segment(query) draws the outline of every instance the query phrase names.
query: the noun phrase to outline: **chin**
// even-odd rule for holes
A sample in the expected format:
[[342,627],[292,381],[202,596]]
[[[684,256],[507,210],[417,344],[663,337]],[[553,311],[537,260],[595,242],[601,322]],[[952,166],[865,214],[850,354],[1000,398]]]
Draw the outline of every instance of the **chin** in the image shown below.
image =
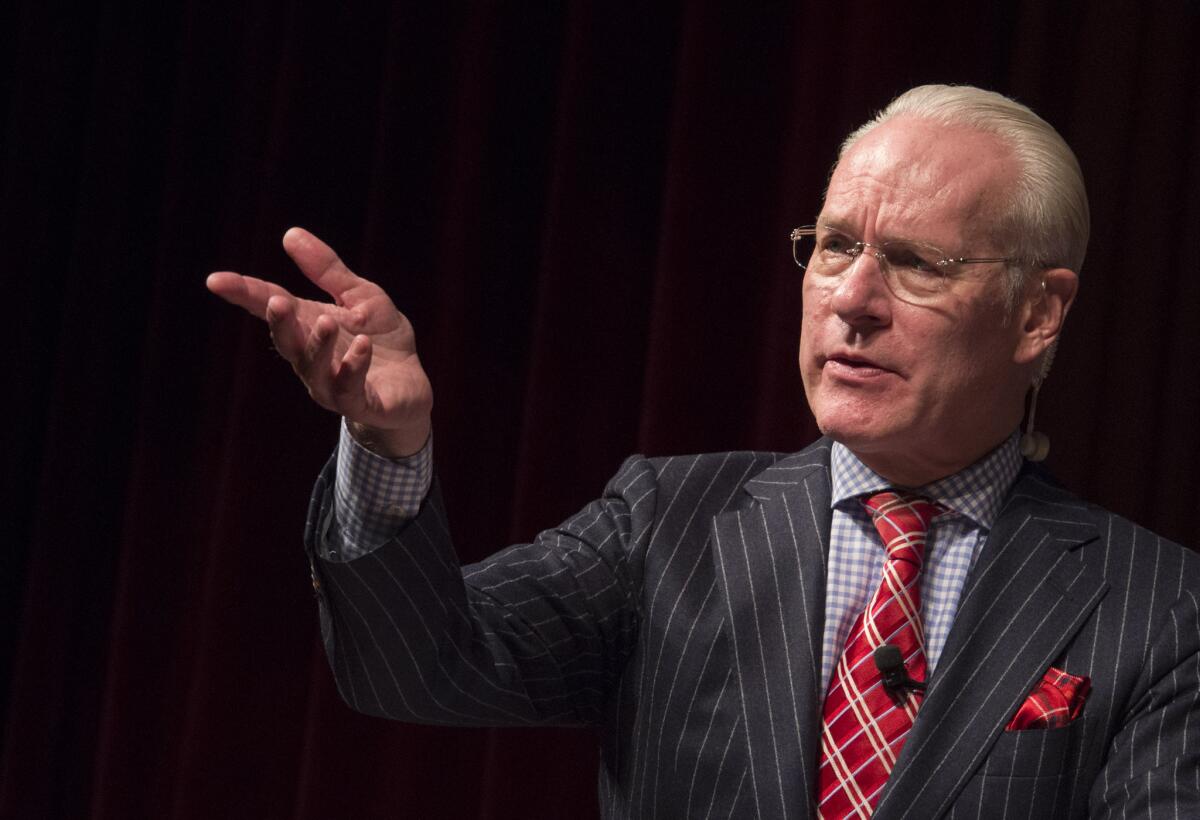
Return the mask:
[[881,441],[880,437],[874,433],[869,434],[863,431],[855,429],[847,430],[834,427],[822,430],[823,435],[846,446],[857,453],[869,452],[878,447]]
[[868,452],[875,448],[885,439],[884,430],[878,425],[856,420],[849,420],[842,418],[836,418],[831,420],[824,420],[818,419],[818,427],[823,435],[832,439],[857,452]]
[[881,406],[881,401],[850,401],[818,402],[812,413],[822,434],[853,449],[866,451],[883,441],[896,438],[902,432],[894,413],[894,405]]

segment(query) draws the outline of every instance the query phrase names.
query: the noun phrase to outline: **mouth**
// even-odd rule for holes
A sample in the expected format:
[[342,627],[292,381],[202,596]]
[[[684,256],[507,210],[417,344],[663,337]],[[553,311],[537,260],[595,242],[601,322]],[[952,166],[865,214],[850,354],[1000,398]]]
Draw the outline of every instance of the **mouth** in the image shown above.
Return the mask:
[[874,360],[858,354],[849,352],[840,352],[829,356],[825,359],[824,368],[839,375],[863,378],[896,373],[892,369]]

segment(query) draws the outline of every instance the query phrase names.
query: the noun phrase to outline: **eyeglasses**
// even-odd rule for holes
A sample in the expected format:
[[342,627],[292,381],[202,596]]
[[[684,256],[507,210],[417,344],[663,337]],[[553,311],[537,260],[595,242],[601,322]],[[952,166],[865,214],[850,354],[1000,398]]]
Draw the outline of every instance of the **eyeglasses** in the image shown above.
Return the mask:
[[1011,262],[1010,258],[984,258],[950,257],[935,247],[921,243],[904,240],[870,243],[856,240],[826,225],[798,227],[791,232],[794,260],[798,266],[822,282],[832,285],[838,281],[864,252],[874,257],[891,292],[899,299],[914,304],[928,304],[936,301],[946,289],[948,281],[956,275],[960,265],[980,263]]

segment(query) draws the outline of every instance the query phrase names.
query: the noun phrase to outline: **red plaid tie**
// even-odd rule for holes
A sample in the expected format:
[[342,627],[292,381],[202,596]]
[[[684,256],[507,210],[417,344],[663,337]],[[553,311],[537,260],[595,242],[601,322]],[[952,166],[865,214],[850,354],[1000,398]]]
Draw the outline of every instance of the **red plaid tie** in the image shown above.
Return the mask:
[[919,691],[908,690],[895,699],[885,690],[873,658],[874,649],[886,643],[899,648],[910,676],[921,682],[926,676],[923,630],[920,615],[919,582],[927,529],[931,520],[944,509],[924,498],[886,490],[864,501],[887,550],[880,586],[854,624],[842,656],[832,676],[823,711],[821,762],[818,777],[819,813],[821,818],[870,817],[912,725],[922,696]]

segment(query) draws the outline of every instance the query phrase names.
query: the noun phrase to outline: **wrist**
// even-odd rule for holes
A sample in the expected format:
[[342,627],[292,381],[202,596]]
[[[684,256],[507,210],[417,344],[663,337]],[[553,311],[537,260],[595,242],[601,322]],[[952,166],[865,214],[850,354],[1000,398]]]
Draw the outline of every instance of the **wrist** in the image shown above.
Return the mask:
[[352,437],[365,448],[382,457],[395,460],[409,457],[418,453],[425,446],[431,431],[431,421],[426,417],[421,422],[410,427],[394,429],[383,429],[371,427],[346,419],[347,428]]

